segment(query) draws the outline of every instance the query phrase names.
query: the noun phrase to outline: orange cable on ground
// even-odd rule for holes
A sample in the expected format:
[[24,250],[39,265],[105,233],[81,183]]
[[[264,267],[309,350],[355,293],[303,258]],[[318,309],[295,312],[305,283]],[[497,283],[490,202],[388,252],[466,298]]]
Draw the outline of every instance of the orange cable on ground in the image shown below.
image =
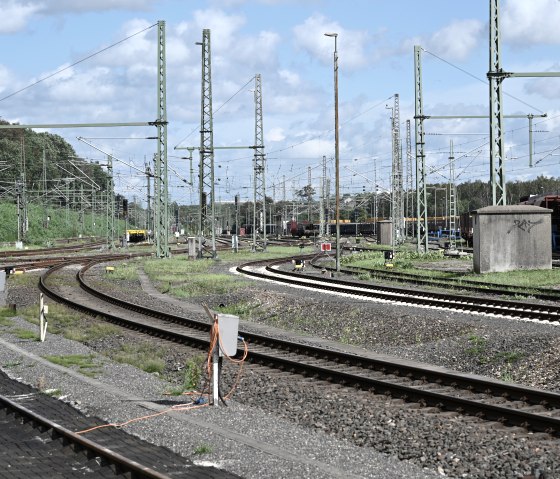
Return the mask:
[[114,427],[119,428],[128,425],[128,424],[155,417],[166,414],[170,412],[177,411],[191,410],[207,406],[208,404],[197,405],[193,404],[188,405],[186,404],[180,404],[172,407],[160,412],[131,419],[127,421],[120,423],[112,423],[98,426],[88,429],[76,432],[76,434],[84,434],[92,431],[98,429],[109,427]]

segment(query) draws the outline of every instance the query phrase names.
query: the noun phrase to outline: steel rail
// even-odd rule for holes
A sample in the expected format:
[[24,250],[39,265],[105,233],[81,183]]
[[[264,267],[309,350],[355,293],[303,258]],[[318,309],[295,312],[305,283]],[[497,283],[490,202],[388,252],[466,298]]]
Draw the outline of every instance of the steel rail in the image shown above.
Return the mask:
[[[560,407],[560,395],[552,392],[503,383],[483,378],[407,364],[395,363],[389,361],[337,352],[240,331],[240,335],[250,344],[264,344],[273,351],[250,350],[248,360],[262,364],[272,364],[281,369],[379,393],[392,395],[405,400],[455,411],[530,429],[560,435],[560,418],[547,416],[551,411],[539,414],[517,407],[509,408],[463,397],[456,397],[458,386],[469,394],[473,392],[506,398],[511,401],[522,401],[529,405],[538,405],[554,408]],[[51,291],[44,283],[44,278],[64,265],[58,265],[41,276],[41,288],[51,297],[57,298],[71,306],[96,316],[105,316],[111,321],[159,337],[182,343],[188,343],[203,348],[208,347],[209,337],[203,338],[164,324],[158,326],[124,318],[70,301]],[[210,330],[209,324],[145,308],[111,297],[112,304],[122,303],[134,311],[154,316],[161,320],[177,323],[190,327],[194,322],[197,329]],[[368,369],[398,376],[397,380],[419,380],[438,387],[453,387],[455,396],[425,389],[416,385],[395,384],[393,380],[367,377]],[[284,349],[296,357],[289,357],[278,353],[278,349]],[[316,360],[323,361],[335,364],[317,364]],[[98,298],[109,295],[97,291]],[[353,368],[361,368],[361,372],[349,371]]]
[[64,439],[65,442],[75,445],[80,449],[89,451],[97,456],[101,457],[110,464],[114,465],[118,474],[130,474],[132,478],[139,479],[171,479],[171,477],[123,456],[116,452],[93,441],[71,431],[48,419],[3,396],[0,396],[0,407],[16,414],[26,419],[26,422],[31,421],[35,426],[48,431],[53,431],[53,436],[57,436]]
[[271,275],[274,275],[274,281],[297,284],[320,290],[360,296],[388,301],[465,311],[496,314],[509,317],[547,321],[556,323],[560,321],[560,305],[539,304],[492,298],[475,298],[461,295],[428,291],[413,291],[409,289],[379,285],[373,285],[324,277],[314,276],[275,269],[273,267],[286,262],[284,260],[267,267],[267,274],[260,273],[246,268],[238,268],[239,272],[251,276],[271,279]]
[[[540,287],[528,288],[524,288],[493,283],[485,283],[457,278],[427,278],[417,274],[352,266],[348,266],[340,270],[344,273],[352,275],[366,273],[377,278],[420,285],[438,287],[446,289],[457,289],[485,294],[506,295],[516,295],[550,301],[560,301],[560,291],[548,290]],[[311,262],[311,265],[316,268],[324,268],[330,271],[334,271],[334,268],[324,266],[315,262]]]

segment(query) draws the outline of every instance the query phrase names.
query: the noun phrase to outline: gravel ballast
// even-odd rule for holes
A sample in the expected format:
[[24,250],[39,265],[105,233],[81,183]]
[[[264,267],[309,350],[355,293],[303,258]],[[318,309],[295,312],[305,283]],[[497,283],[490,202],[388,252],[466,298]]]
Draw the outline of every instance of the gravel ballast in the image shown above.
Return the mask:
[[[546,471],[551,478],[560,458],[558,442],[546,436],[494,425],[489,426],[476,419],[407,406],[396,400],[341,388],[335,389],[261,368],[248,367],[228,407],[210,407],[129,425],[131,432],[191,457],[201,444],[210,444],[212,451],[198,458],[246,477],[417,477],[520,478],[536,470]],[[189,300],[201,317],[200,305],[204,302],[210,306],[242,304],[250,305],[252,321],[242,323],[241,327],[276,334],[277,328],[284,329],[280,334],[297,337],[300,341],[313,342],[318,338],[336,348],[381,353],[556,391],[560,391],[559,350],[560,330],[554,326],[474,315],[336,297],[269,283],[238,279],[248,285],[224,295]],[[0,347],[0,368],[32,384],[66,381],[60,388],[68,400],[81,409],[111,421],[123,420],[146,410],[112,392],[108,400],[73,376],[62,375],[44,362],[22,356],[22,364],[14,365],[14,352],[3,343]],[[161,378],[103,359],[103,373],[96,379],[145,401],[157,401],[174,383],[172,370],[178,370],[192,352],[175,345],[169,345],[167,384]],[[101,352],[114,346],[111,339],[82,345],[51,334],[45,343],[16,340],[5,326],[1,338],[34,355],[61,354],[74,349]],[[163,302],[155,296],[147,295],[140,281],[111,282],[106,287],[116,296],[177,312],[189,312],[190,303],[182,300]],[[9,290],[8,301],[20,305],[30,301],[28,291]],[[234,368],[225,368],[224,382],[233,382]],[[134,335],[124,334],[114,342],[134,340]],[[94,279],[101,284],[106,280],[99,273]],[[215,267],[224,273],[230,266],[222,265]],[[170,432],[176,423],[180,432]]]

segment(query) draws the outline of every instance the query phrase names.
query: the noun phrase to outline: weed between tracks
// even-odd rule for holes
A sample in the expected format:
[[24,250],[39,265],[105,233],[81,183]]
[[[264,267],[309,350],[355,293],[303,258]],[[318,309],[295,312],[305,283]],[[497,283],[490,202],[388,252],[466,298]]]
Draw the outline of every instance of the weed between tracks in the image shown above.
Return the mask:
[[164,358],[167,352],[163,347],[148,343],[140,343],[136,344],[122,344],[119,350],[110,350],[105,353],[109,358],[117,362],[128,364],[145,371],[149,373],[156,373],[161,374],[165,367],[165,363]]
[[99,369],[100,365],[94,361],[96,355],[90,354],[88,355],[63,355],[65,356],[48,355],[43,358],[55,364],[68,368],[76,367],[81,374],[90,377],[95,377],[101,373]]
[[[46,318],[48,322],[48,333],[55,334],[62,334],[66,339],[83,342],[98,340],[113,335],[117,335],[121,330],[120,328],[111,324],[101,321],[89,321],[85,322],[80,314],[61,305],[54,303],[49,304],[49,313]],[[31,306],[24,309],[20,314],[29,322],[36,325],[39,325],[39,306]]]

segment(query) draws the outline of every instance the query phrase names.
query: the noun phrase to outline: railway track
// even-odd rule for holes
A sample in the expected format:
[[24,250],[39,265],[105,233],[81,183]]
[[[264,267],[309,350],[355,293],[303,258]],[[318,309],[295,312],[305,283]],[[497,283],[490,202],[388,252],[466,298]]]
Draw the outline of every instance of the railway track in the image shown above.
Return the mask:
[[[75,452],[75,458],[72,465],[83,463],[81,467],[96,475],[96,477],[114,477],[115,471],[120,475],[140,479],[171,479],[169,475],[159,472],[132,459],[114,451],[107,446],[107,437],[101,437],[103,444],[77,434],[42,415],[29,409],[7,397],[0,395],[0,418],[3,433],[9,433],[13,429],[18,430],[11,433],[12,435],[17,434],[17,441],[29,444],[35,442],[42,445],[41,453],[53,457],[61,456],[60,461],[65,464],[71,461],[68,455],[70,448]],[[97,458],[93,466],[91,462],[87,464],[89,458]],[[42,468],[43,472],[47,473],[45,460]],[[43,400],[42,409],[49,409]],[[64,471],[57,470],[57,474],[64,474]],[[25,472],[13,470],[14,474]],[[42,443],[36,442],[39,437]],[[78,470],[73,472],[78,474]],[[91,473],[86,476],[91,477]],[[23,423],[26,427],[22,428]]]
[[[239,331],[250,346],[248,360],[253,362],[304,376],[390,396],[423,405],[436,407],[442,410],[477,416],[490,421],[497,421],[509,426],[519,426],[531,431],[545,432],[556,436],[560,436],[560,394],[520,386],[435,368],[424,367],[407,363],[345,353],[247,332]],[[80,297],[66,297],[48,286],[49,276],[61,269],[62,265],[53,268],[41,276],[40,288],[48,295],[70,306],[138,331],[157,337],[208,349],[210,325],[204,322],[142,307],[110,296],[90,286],[85,276],[94,263],[90,263],[77,273],[76,277],[84,291]],[[238,267],[244,274],[257,275],[266,274],[256,271],[255,263]],[[325,281],[322,289],[332,290],[342,288],[336,284],[347,282]],[[86,292],[104,303],[94,305],[91,299],[83,299]],[[288,284],[295,281],[297,274],[283,276]],[[113,306],[107,311],[106,302],[110,302]],[[343,287],[348,292],[349,285]]]
[[42,256],[61,253],[67,253],[76,252],[99,247],[106,244],[106,241],[95,240],[90,242],[77,245],[66,246],[60,247],[44,248],[25,250],[16,250],[0,251],[0,258],[16,258],[34,256]]
[[539,321],[555,324],[559,324],[560,318],[560,305],[518,301],[488,297],[475,298],[460,294],[447,293],[390,286],[368,284],[342,280],[281,270],[279,266],[286,262],[282,260],[270,265],[266,265],[262,263],[254,263],[250,266],[239,268],[239,272],[262,279],[269,279],[283,283],[307,287],[318,290],[324,290],[334,293],[351,295],[365,299],[385,301],[466,312],[479,313],[517,319]]
[[[546,301],[560,301],[560,291],[552,290],[538,287],[528,288],[524,288],[491,283],[482,283],[475,281],[458,278],[449,277],[445,278],[431,278],[417,274],[368,268],[352,267],[346,267],[340,268],[343,273],[355,275],[362,274],[368,274],[373,278],[423,286],[447,289],[454,289],[488,295],[527,297],[535,298]],[[316,268],[324,268],[321,264],[313,262],[310,264]],[[327,267],[328,270],[335,271],[333,267]]]

